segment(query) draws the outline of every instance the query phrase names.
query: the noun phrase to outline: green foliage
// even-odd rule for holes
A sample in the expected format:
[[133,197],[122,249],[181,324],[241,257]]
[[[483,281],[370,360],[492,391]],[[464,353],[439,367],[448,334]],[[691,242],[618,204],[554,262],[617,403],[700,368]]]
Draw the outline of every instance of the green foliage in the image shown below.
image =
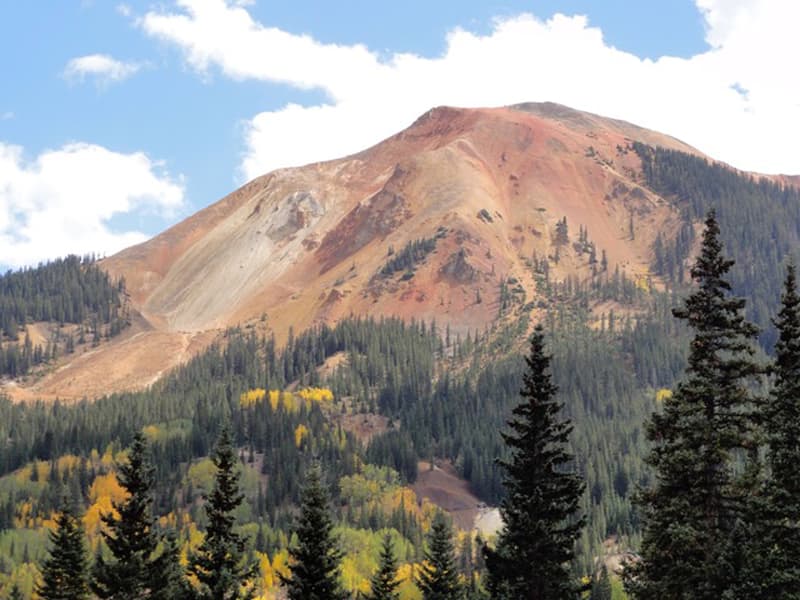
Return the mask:
[[633,147],[641,159],[647,186],[676,204],[683,211],[684,223],[676,239],[671,241],[662,237],[654,245],[656,271],[675,282],[683,282],[683,261],[687,259],[693,247],[694,223],[702,219],[710,209],[717,208],[723,243],[731,258],[744,267],[731,272],[729,280],[734,294],[748,298],[748,317],[762,329],[760,340],[765,349],[771,349],[776,339],[776,332],[770,325],[770,317],[777,313],[783,277],[783,262],[786,256],[795,255],[800,239],[800,189],[772,181],[768,178],[743,174],[719,163],[712,163],[703,158],[676,151],[634,143]]
[[712,210],[707,217],[702,247],[691,273],[698,287],[673,314],[687,322],[693,334],[686,375],[660,413],[654,414],[646,432],[654,446],[648,460],[658,475],[655,484],[643,493],[640,502],[646,520],[640,562],[627,572],[630,590],[636,598],[662,597],[708,599],[742,597],[743,587],[752,581],[751,556],[747,551],[748,528],[751,524],[750,501],[756,492],[753,474],[758,441],[754,425],[752,383],[763,370],[753,359],[756,328],[743,318],[744,300],[730,296],[730,285],[725,277],[734,262],[723,257],[718,225]]
[[88,562],[83,529],[79,519],[66,503],[56,520],[56,529],[50,534],[51,549],[42,566],[42,581],[36,590],[39,596],[44,600],[81,600],[89,598],[88,571]]
[[379,565],[371,580],[370,592],[365,598],[365,600],[399,600],[399,595],[397,591],[399,583],[396,578],[398,565],[393,546],[392,537],[388,532],[384,537],[380,554]]
[[12,586],[10,594],[9,600],[23,600],[22,591],[16,583]]
[[238,461],[232,445],[230,429],[225,425],[220,434],[212,458],[216,471],[213,489],[206,499],[205,514],[208,522],[203,543],[191,557],[190,571],[199,580],[198,598],[213,600],[239,600],[253,597],[253,590],[242,588],[253,575],[255,567],[245,556],[245,540],[234,530],[235,520],[233,514],[244,498],[239,489]]
[[127,462],[119,465],[117,479],[128,495],[124,501],[114,503],[115,513],[103,514],[101,518],[105,526],[102,536],[111,553],[112,560],[108,562],[102,554],[98,554],[93,573],[92,589],[98,597],[118,600],[146,597],[158,598],[167,597],[162,594],[168,574],[177,571],[177,555],[164,552],[156,556],[160,537],[155,530],[155,522],[152,512],[152,494],[154,471],[147,456],[146,438],[138,432],[131,446]]
[[434,518],[427,539],[427,547],[424,557],[425,561],[420,567],[417,574],[417,585],[422,592],[424,600],[460,600],[463,591],[458,579],[458,573],[455,560],[452,529],[444,513],[439,511]]
[[775,598],[800,598],[800,473],[797,468],[800,463],[800,357],[800,299],[798,295],[795,265],[791,264],[787,269],[781,308],[774,322],[778,331],[778,340],[775,347],[774,384],[764,406],[763,423],[768,450],[766,461],[769,473],[762,500],[756,507],[760,509],[755,530],[756,550],[762,560],[760,568],[764,597]]
[[424,260],[429,254],[435,250],[438,235],[437,237],[418,239],[408,243],[398,252],[392,255],[392,257],[384,264],[379,273],[381,277],[390,277],[399,271],[412,271],[416,265]]
[[[123,279],[115,282],[89,258],[70,256],[35,267],[0,275],[0,336],[15,342],[19,337],[19,328],[30,321],[52,321],[60,324],[71,323],[92,329],[99,340],[103,327],[106,336],[111,337],[119,333],[128,323],[127,308],[124,304],[125,287]],[[26,374],[30,367],[45,362],[54,356],[57,346],[66,351],[74,349],[75,340],[69,336],[54,340],[48,347],[33,346],[27,337],[23,345],[12,343],[0,346],[0,373],[14,377]]]
[[294,531],[298,542],[290,548],[291,564],[291,573],[289,577],[281,577],[290,600],[344,600],[346,596],[339,583],[340,562],[342,555],[333,532],[333,522],[330,514],[329,495],[323,483],[319,464],[314,464],[308,471],[306,484],[303,491],[299,516],[295,522]]
[[612,586],[607,568],[605,564],[603,564],[598,578],[592,582],[590,600],[612,600],[613,596],[612,591]]
[[576,517],[584,486],[582,480],[569,468],[574,458],[567,452],[567,443],[572,430],[571,422],[561,416],[563,406],[555,397],[557,390],[551,379],[550,358],[544,351],[544,335],[542,326],[537,326],[532,338],[520,395],[523,401],[512,410],[512,418],[508,423],[510,432],[502,436],[511,453],[510,459],[500,462],[507,474],[504,483],[507,493],[500,510],[504,526],[499,534],[495,551],[487,549],[487,565],[489,573],[489,588],[493,598],[530,598],[534,600],[569,597],[576,594],[574,579],[567,568],[573,558],[575,543],[585,522],[585,517]]

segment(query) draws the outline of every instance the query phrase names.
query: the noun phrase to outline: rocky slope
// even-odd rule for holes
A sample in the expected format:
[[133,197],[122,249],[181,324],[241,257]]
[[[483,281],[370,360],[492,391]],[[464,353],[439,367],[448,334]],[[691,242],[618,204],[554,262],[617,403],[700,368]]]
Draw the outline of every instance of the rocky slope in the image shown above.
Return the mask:
[[[640,160],[628,147],[632,140],[698,153],[678,140],[622,122],[584,113],[554,104],[528,104],[494,109],[434,108],[404,131],[359,154],[337,160],[270,172],[152,239],[102,261],[112,276],[124,275],[137,318],[128,334],[66,364],[29,386],[15,388],[14,396],[76,398],[147,385],[213,341],[225,327],[248,323],[274,331],[279,340],[316,323],[333,322],[346,315],[391,315],[436,321],[456,332],[481,329],[498,317],[501,283],[513,277],[529,303],[538,296],[530,261],[551,257],[551,277],[590,276],[588,257],[571,246],[584,226],[598,253],[605,251],[610,269],[618,265],[631,277],[646,276],[655,234],[676,229],[679,217],[668,203],[641,186]],[[556,225],[566,217],[570,243],[557,246]],[[558,264],[552,260],[558,246]]]

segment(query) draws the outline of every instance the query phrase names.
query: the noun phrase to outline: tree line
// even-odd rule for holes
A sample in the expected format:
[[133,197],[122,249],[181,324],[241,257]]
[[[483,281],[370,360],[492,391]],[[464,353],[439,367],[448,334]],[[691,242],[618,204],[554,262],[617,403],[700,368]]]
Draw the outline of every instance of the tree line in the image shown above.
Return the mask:
[[[32,367],[56,358],[59,353],[72,353],[77,345],[84,343],[90,338],[96,344],[104,337],[114,337],[129,324],[124,278],[113,282],[110,276],[97,265],[93,257],[79,257],[73,255],[28,268],[8,272],[0,276],[0,343],[0,374],[15,377],[25,375]],[[19,344],[21,329],[31,322],[55,323],[60,331],[44,345],[34,345],[26,333],[23,344]],[[78,325],[77,331],[64,332],[60,330],[66,324]]]

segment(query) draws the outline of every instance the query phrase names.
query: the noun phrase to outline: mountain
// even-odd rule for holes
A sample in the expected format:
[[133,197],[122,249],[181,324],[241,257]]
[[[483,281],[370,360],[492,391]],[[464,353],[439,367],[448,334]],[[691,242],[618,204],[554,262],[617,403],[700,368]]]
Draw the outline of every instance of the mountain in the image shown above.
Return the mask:
[[125,278],[133,325],[107,344],[60,362],[57,368],[32,383],[9,389],[13,397],[78,398],[147,386],[218,339],[223,329],[240,324],[274,332],[279,342],[313,324],[336,322],[347,315],[397,316],[435,322],[457,334],[486,328],[501,316],[510,290],[526,304],[543,298],[535,275],[545,261],[548,279],[587,281],[602,261],[609,273],[619,268],[632,280],[659,286],[650,269],[656,235],[672,240],[683,223],[680,209],[647,186],[634,142],[701,157],[699,152],[676,139],[623,122],[547,103],[488,109],[435,108],[420,117],[409,128],[363,152],[342,159],[275,171],[252,181],[226,197],[152,239],[102,261],[101,266],[114,280]]

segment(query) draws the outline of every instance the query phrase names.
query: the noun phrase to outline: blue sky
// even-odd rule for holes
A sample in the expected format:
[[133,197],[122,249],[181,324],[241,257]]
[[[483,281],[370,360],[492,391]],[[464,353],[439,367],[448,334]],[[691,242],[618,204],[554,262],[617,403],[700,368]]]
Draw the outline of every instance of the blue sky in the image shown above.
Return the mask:
[[70,252],[110,253],[143,240],[216,200],[250,178],[266,171],[355,152],[406,126],[429,107],[440,104],[474,106],[552,100],[668,132],[737,167],[766,172],[800,172],[800,163],[791,152],[800,121],[800,100],[791,62],[800,50],[788,23],[797,22],[794,5],[763,0],[565,0],[425,2],[171,0],[144,2],[32,0],[5,4],[0,21],[0,70],[4,83],[0,101],[0,265],[20,266]]

